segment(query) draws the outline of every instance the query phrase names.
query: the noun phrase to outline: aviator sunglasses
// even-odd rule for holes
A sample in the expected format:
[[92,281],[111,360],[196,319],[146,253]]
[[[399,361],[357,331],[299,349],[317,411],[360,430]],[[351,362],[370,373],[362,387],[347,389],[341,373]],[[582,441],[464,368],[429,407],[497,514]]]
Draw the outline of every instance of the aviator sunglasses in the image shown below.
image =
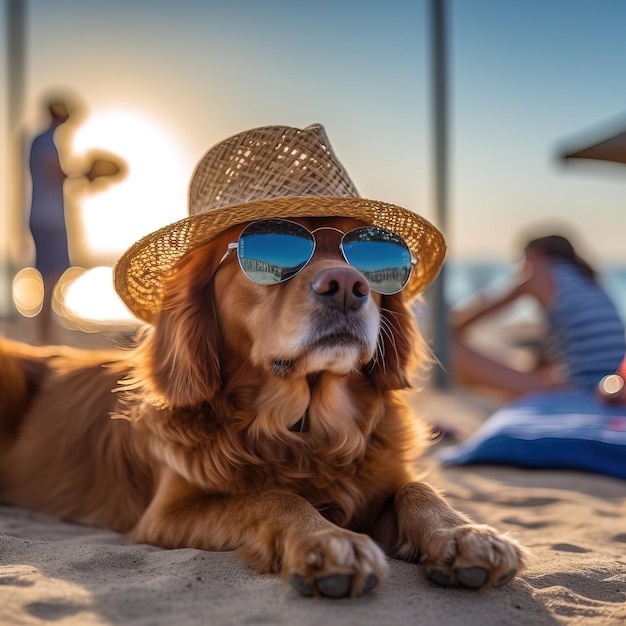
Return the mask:
[[235,249],[241,269],[250,280],[261,285],[271,285],[284,282],[292,278],[305,268],[313,256],[316,246],[315,233],[321,230],[334,230],[342,235],[339,247],[345,260],[365,276],[372,290],[383,295],[392,295],[401,291],[408,282],[415,261],[404,239],[392,232],[375,226],[358,227],[345,233],[335,228],[323,227],[311,231],[299,223],[284,219],[265,219],[252,222],[243,229],[237,241],[229,244],[222,261]]

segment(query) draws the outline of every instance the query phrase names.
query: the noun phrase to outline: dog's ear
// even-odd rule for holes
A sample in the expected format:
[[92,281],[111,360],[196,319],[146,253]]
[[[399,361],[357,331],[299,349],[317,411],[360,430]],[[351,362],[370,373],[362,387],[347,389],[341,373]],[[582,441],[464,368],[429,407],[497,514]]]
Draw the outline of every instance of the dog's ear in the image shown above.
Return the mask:
[[391,296],[383,296],[381,308],[381,329],[379,335],[378,353],[372,374],[375,384],[382,389],[401,389],[413,386],[413,382],[428,368],[432,361],[432,357],[416,321],[415,315],[401,293]]
[[150,379],[150,385],[164,403],[171,407],[193,406],[210,401],[221,385],[219,347],[220,335],[219,322],[214,297],[214,275],[219,264],[219,257],[212,253],[211,245],[205,245],[187,254],[178,264],[164,286],[164,296],[162,309],[147,342],[148,371],[143,373]]

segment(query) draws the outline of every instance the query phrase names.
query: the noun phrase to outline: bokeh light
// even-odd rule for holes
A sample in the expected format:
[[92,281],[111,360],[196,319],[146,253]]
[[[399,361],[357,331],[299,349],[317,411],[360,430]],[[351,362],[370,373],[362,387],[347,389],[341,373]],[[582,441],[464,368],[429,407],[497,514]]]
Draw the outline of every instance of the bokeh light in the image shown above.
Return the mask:
[[20,314],[26,317],[34,317],[40,313],[43,304],[44,288],[42,276],[37,269],[30,267],[26,267],[17,272],[12,281],[12,296],[15,307]]
[[126,308],[113,289],[112,268],[100,266],[86,270],[82,268],[73,267],[67,270],[57,284],[54,295],[53,304],[54,311],[59,317],[62,324],[68,328],[92,332],[104,330],[108,328],[129,329],[136,327],[139,323]]

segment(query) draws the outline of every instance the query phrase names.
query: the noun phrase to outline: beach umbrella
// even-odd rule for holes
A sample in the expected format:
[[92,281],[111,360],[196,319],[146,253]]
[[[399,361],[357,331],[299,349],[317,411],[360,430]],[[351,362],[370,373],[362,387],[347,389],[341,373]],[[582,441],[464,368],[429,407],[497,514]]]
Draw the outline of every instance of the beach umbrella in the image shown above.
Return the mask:
[[104,151],[100,149],[94,149],[85,155],[84,159],[89,168],[86,171],[80,168],[68,173],[68,178],[76,180],[86,178],[91,184],[95,181],[117,182],[125,177],[128,171],[128,165],[121,157]]
[[86,176],[90,182],[97,178],[117,175],[121,170],[120,163],[116,160],[104,158],[97,158],[93,160]]
[[611,135],[591,144],[571,150],[566,150],[562,155],[562,159],[592,159],[626,164],[626,130],[615,134]]

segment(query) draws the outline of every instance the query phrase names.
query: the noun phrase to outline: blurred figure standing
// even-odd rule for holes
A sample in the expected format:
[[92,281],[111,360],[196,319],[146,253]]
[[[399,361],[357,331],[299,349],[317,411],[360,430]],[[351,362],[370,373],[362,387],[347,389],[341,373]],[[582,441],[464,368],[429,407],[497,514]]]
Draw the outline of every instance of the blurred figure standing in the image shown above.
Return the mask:
[[32,194],[29,225],[36,251],[36,268],[42,275],[44,286],[43,306],[39,318],[39,341],[46,342],[49,338],[52,319],[52,297],[54,286],[62,274],[69,266],[69,258],[63,185],[67,176],[61,166],[59,155],[54,139],[55,132],[60,125],[68,121],[70,114],[66,103],[60,100],[48,101],[49,123],[47,129],[33,140],[30,152],[30,170],[32,182]]
[[[514,396],[518,396],[555,387],[567,387],[593,392],[603,377],[616,371],[626,352],[625,328],[615,306],[599,283],[596,271],[577,253],[569,240],[561,235],[550,235],[528,241],[524,248],[525,262],[520,278],[508,292],[494,299],[485,300],[455,314],[451,323],[454,335],[453,352],[454,374],[458,382],[485,386]],[[548,328],[546,344],[549,354],[548,362],[533,371],[522,371],[493,360],[470,347],[464,339],[464,333],[475,321],[510,304],[523,296],[532,296],[545,312]]]

